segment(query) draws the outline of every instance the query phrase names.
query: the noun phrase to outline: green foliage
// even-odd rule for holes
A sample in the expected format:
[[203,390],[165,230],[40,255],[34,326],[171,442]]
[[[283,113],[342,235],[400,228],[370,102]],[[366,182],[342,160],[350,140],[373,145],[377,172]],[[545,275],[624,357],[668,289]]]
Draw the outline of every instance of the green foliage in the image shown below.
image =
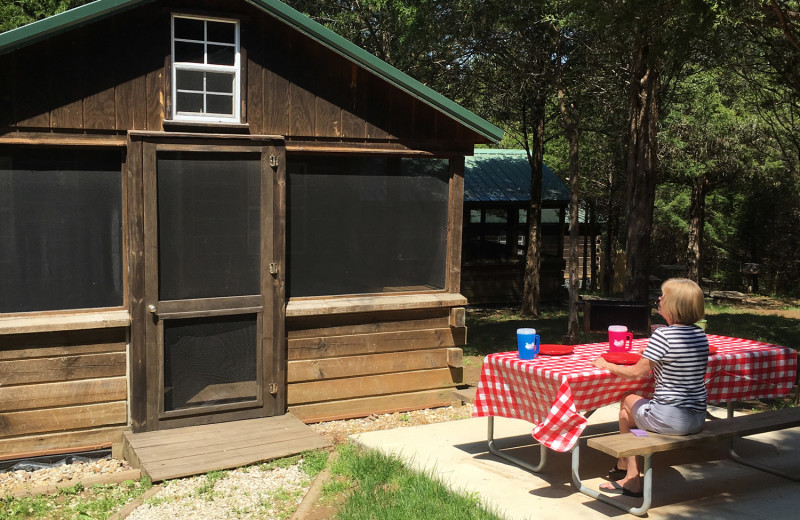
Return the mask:
[[324,450],[314,450],[303,452],[300,464],[300,469],[308,475],[312,477],[316,476],[324,470],[327,464],[329,457],[329,453]]
[[[482,309],[468,308],[466,315],[466,322],[469,333],[469,342],[463,347],[464,355],[469,356],[483,356],[490,353],[516,350],[516,329],[524,327],[535,328],[543,344],[562,344],[562,337],[566,334],[568,317],[565,309],[545,309],[539,319],[522,318],[515,309],[500,308],[492,309]],[[579,334],[579,342],[587,342],[602,341],[607,334],[586,333],[582,331]]]
[[448,520],[480,519],[499,520],[498,516],[486,510],[475,495],[464,496],[453,493],[440,483],[427,475],[409,470],[395,457],[388,457],[375,451],[362,451],[351,445],[342,445],[339,449],[339,456],[332,468],[333,474],[350,482],[353,486],[345,504],[339,510],[336,518],[342,520],[376,519],[407,520],[425,519]]
[[707,311],[706,319],[708,320],[707,331],[709,333],[733,337],[739,337],[789,347],[800,351],[800,320],[773,315],[760,315],[747,310],[738,309],[734,307],[720,308],[709,307]]
[[0,5],[0,32],[4,32],[12,29],[47,17],[90,2],[92,0],[5,0]]
[[211,471],[205,475],[205,478],[195,492],[198,496],[212,499],[215,483],[223,479],[228,475],[228,471]]
[[63,489],[57,494],[18,498],[8,497],[0,500],[0,520],[44,519],[57,520],[108,519],[125,504],[140,496],[153,486],[148,478],[137,481],[127,481],[117,485],[97,485],[85,489],[81,484]]

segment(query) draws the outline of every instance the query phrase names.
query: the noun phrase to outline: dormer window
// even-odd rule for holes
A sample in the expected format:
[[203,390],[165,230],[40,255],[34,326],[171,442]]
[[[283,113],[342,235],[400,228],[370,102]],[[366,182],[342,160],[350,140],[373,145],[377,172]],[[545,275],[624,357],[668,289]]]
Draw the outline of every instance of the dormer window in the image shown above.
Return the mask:
[[234,20],[178,15],[172,15],[172,120],[214,122],[240,122],[240,55],[239,22]]

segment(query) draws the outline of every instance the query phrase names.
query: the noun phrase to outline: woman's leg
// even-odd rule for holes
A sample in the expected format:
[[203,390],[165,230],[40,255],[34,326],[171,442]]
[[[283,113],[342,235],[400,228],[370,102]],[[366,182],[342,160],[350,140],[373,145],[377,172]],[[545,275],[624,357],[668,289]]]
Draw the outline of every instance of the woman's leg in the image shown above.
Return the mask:
[[[641,492],[642,487],[642,483],[639,477],[639,467],[636,456],[633,456],[620,459],[617,463],[617,467],[622,470],[626,471],[626,475],[616,483],[635,493]],[[619,423],[619,427],[620,433],[627,433],[636,426],[633,410],[634,405],[639,401],[646,398],[639,395],[633,394],[629,394],[620,402]],[[613,489],[612,484],[603,484],[600,489]]]

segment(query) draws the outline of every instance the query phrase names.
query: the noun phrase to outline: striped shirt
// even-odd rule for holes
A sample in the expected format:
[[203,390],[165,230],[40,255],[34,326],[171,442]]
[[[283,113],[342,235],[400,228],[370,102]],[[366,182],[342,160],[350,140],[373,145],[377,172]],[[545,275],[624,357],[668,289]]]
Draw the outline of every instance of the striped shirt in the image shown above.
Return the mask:
[[659,404],[702,411],[706,411],[707,394],[705,386],[705,377],[708,363],[709,349],[707,338],[703,330],[696,326],[672,325],[672,326],[659,328],[654,331],[642,355],[653,362],[653,372],[655,379],[655,391],[652,401]]

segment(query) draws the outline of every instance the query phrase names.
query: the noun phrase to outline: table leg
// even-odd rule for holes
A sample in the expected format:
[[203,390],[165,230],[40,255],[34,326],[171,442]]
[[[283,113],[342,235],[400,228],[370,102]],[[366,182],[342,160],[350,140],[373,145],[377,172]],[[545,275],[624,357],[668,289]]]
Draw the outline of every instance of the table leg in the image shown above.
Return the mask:
[[543,444],[539,444],[540,448],[540,456],[538,465],[535,466],[514,456],[504,453],[498,448],[495,446],[494,435],[494,416],[488,416],[488,448],[491,453],[522,468],[532,472],[537,473],[541,471],[546,463],[547,455],[547,449]]
[[579,462],[580,458],[579,451],[579,443],[576,443],[572,451],[572,478],[573,484],[581,493],[634,515],[640,516],[645,515],[651,504],[652,500],[652,471],[651,462],[652,454],[643,455],[644,460],[643,503],[638,507],[628,506],[604,494],[598,490],[591,489],[583,485],[579,473]]
[[[738,438],[734,437],[730,439],[729,454],[732,460],[743,465],[793,481],[800,482],[800,476],[790,474],[780,470],[752,461],[746,460],[735,451],[735,443]],[[733,417],[734,407],[734,402],[727,402],[727,414],[728,418]]]

